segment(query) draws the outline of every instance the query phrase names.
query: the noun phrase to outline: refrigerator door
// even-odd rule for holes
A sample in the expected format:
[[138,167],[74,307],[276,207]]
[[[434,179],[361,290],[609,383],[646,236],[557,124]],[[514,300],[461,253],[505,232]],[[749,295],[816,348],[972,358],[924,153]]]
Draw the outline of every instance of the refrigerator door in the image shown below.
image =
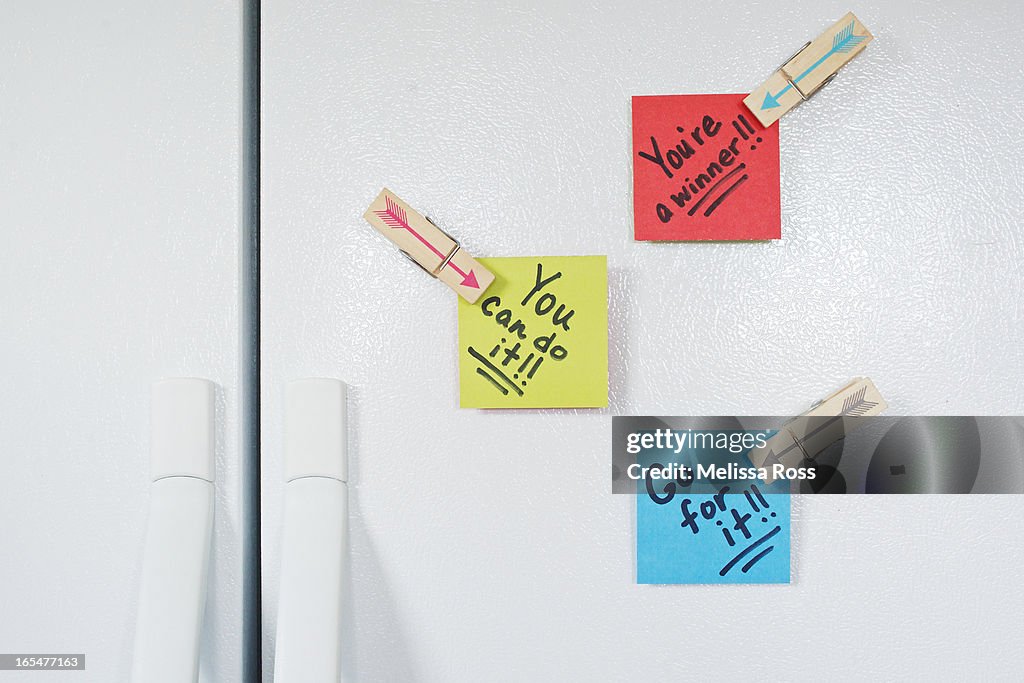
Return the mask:
[[[0,15],[0,211],[3,235],[0,259],[0,531],[0,652],[81,653],[86,657],[85,681],[126,681],[130,673],[147,515],[150,508],[150,394],[153,381],[172,376],[205,376],[216,385],[216,478],[212,559],[200,651],[200,681],[239,681],[242,674],[242,569],[238,450],[240,6],[236,0],[215,3],[117,2],[106,0],[86,3],[5,2]],[[38,681],[65,680],[65,675],[39,672]]]
[[[811,1],[734,3],[624,2],[357,3],[328,0],[266,0],[263,10],[262,330],[264,673],[270,680],[284,505],[283,410],[285,382],[300,376],[338,377],[350,385],[350,515],[352,622],[345,646],[348,665],[367,681],[594,680],[835,676],[946,677],[964,655],[989,677],[1015,677],[1024,663],[1017,633],[1024,599],[1011,570],[1022,560],[1024,523],[1018,497],[820,497],[794,500],[794,583],[782,587],[638,586],[634,584],[634,500],[609,494],[610,414],[794,415],[858,375],[871,376],[896,414],[1020,414],[1024,345],[1017,343],[1023,322],[1019,105],[1009,94],[1024,87],[1022,23],[962,0],[931,4],[876,3],[857,12],[877,38],[832,84],[781,121],[783,238],[772,242],[649,244],[632,241],[631,94],[751,92],[784,59],[846,11]],[[361,217],[385,185],[461,241],[473,256],[607,254],[610,274],[610,409],[488,412],[458,408],[456,294],[409,263]]]

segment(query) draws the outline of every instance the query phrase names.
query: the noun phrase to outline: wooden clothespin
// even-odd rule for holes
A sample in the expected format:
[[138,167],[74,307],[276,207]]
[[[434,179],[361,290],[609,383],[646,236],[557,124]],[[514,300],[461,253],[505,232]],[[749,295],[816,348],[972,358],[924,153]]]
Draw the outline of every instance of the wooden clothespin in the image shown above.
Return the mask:
[[762,84],[744,99],[744,103],[763,126],[768,127],[796,106],[809,98],[835,77],[837,71],[867,46],[873,37],[863,24],[851,12],[847,14],[816,39],[807,43]]
[[442,281],[470,303],[475,303],[482,294],[494,280],[494,275],[461,248],[459,243],[427,218],[416,211],[385,187],[365,212],[364,217],[369,224],[398,246],[400,250],[432,276]]
[[[780,463],[787,468],[796,468],[806,459],[812,460],[829,446],[859,427],[859,418],[877,415],[889,407],[870,379],[863,378],[856,380],[818,403],[810,410],[788,422],[762,446],[750,451],[749,457],[753,466],[768,468],[770,475],[774,463]],[[772,483],[776,477],[770,476],[765,483]]]

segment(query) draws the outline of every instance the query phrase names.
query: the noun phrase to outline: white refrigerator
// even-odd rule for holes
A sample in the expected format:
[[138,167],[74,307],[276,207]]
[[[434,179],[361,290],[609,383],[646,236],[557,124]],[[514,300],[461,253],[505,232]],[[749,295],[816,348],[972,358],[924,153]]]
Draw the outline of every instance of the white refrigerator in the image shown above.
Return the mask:
[[0,680],[129,681],[145,537],[151,497],[150,422],[152,384],[167,377],[203,377],[215,383],[216,442],[213,544],[200,651],[200,681],[241,681],[244,668],[244,540],[246,532],[240,412],[240,286],[242,59],[242,6],[237,0],[209,3],[103,2],[1,3],[0,12],[0,386],[0,652],[85,654],[85,671],[1,671]]
[[[632,241],[630,95],[750,91],[796,49],[851,8],[831,3],[521,3],[264,1],[260,27],[260,72],[245,55],[245,3],[0,3],[0,652],[84,653],[85,672],[0,672],[0,681],[129,681],[150,490],[150,387],[164,377],[204,377],[217,385],[214,525],[199,667],[201,681],[273,681],[284,514],[285,383],[301,377],[334,377],[348,383],[348,517],[346,615],[340,635],[344,673],[356,681],[625,680],[644,678],[978,677],[1012,679],[1024,663],[1017,640],[1024,594],[1012,571],[1024,555],[1024,521],[1017,496],[794,497],[792,584],[772,586],[637,586],[634,574],[634,500],[609,493],[611,415],[795,414],[855,376],[871,376],[896,415],[1021,414],[1023,255],[1020,111],[1010,94],[1023,87],[1024,30],[1011,4],[869,2],[854,8],[876,39],[836,81],[781,121],[782,240],[756,243],[646,244]],[[609,255],[609,409],[484,411],[458,408],[455,294],[408,262],[360,217],[383,185],[424,211],[478,256],[605,254]],[[260,73],[259,279],[253,278],[246,118],[257,114],[245,98]]]
[[[610,415],[796,415],[858,375],[871,376],[897,415],[1021,414],[1023,269],[1020,115],[1011,92],[1023,85],[1024,30],[1010,4],[951,1],[927,3],[714,2],[372,3],[266,0],[262,20],[262,365],[264,673],[272,663],[281,517],[282,382],[301,376],[336,376],[350,383],[351,668],[365,681],[576,681],[1012,677],[1023,663],[1016,643],[1024,597],[1012,570],[1024,554],[1024,520],[1017,496],[806,496],[793,499],[792,584],[783,586],[635,586],[634,499],[610,494]],[[473,256],[608,255],[610,404],[608,410],[459,410],[455,294],[408,261],[360,217],[384,185],[458,239]],[[794,52],[852,8],[876,39],[820,93],[781,120],[782,239],[774,242],[649,244],[632,241],[631,95],[749,92]]]

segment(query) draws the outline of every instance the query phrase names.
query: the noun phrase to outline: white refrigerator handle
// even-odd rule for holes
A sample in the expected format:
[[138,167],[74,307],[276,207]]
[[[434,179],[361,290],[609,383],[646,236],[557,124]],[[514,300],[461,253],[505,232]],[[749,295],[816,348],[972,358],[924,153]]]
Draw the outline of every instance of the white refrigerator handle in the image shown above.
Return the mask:
[[345,385],[334,379],[306,379],[290,382],[286,388],[285,444],[284,455],[286,475],[280,585],[274,675],[275,683],[336,683],[343,680],[341,648],[346,570],[348,486],[346,435]]
[[202,379],[170,379],[154,383],[152,397],[151,496],[139,594],[137,623],[134,642],[132,680],[138,683],[192,683],[198,680],[200,635],[205,604],[214,515],[215,421],[214,385]]

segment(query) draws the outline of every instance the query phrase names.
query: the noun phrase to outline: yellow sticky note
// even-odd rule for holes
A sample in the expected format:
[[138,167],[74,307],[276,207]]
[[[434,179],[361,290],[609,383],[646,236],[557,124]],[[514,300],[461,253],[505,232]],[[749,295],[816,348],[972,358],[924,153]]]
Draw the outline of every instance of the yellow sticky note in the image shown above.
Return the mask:
[[607,265],[606,256],[577,256],[573,257],[517,257],[477,259],[497,278],[475,305],[460,299],[458,313],[459,329],[460,406],[466,408],[518,408],[607,407],[608,394]]

